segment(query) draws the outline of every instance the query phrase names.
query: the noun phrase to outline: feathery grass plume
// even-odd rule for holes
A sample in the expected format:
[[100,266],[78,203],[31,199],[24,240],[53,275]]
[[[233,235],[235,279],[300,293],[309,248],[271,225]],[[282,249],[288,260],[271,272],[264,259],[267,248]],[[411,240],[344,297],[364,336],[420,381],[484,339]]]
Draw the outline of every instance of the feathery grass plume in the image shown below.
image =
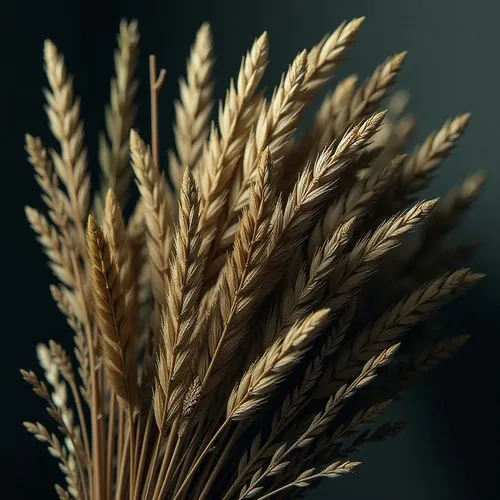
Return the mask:
[[225,205],[229,190],[229,184],[240,157],[244,149],[248,133],[259,111],[261,104],[261,100],[253,95],[263,76],[268,63],[268,37],[265,31],[260,37],[256,39],[250,51],[242,61],[236,85],[231,81],[224,103],[219,106],[219,132],[213,124],[208,141],[205,146],[200,165],[199,184],[202,195],[201,218],[206,244],[211,244],[212,240],[216,233],[221,213]]
[[125,300],[125,307],[130,319],[130,327],[133,333],[138,327],[139,314],[136,285],[134,277],[133,260],[132,250],[119,204],[114,192],[110,188],[106,195],[105,204],[103,230],[109,245],[111,259],[115,262],[123,289]]
[[54,44],[46,39],[44,46],[45,69],[49,84],[50,90],[46,89],[44,93],[47,101],[46,111],[52,133],[60,145],[60,154],[51,149],[51,155],[56,171],[66,190],[69,199],[68,214],[74,224],[78,237],[79,251],[84,252],[85,244],[84,227],[90,201],[90,176],[87,170],[87,154],[84,144],[83,124],[80,120],[80,103],[78,99],[74,99],[72,78],[68,76],[63,56],[59,54]]
[[283,338],[278,338],[255,364],[248,369],[239,383],[233,390],[228,400],[227,407],[227,416],[233,420],[243,420],[258,412],[278,384],[284,380],[292,369],[305,354],[308,346],[314,339],[313,335],[319,331],[325,324],[330,311],[326,309],[306,316],[304,320],[291,328]]
[[325,371],[322,377],[327,387],[323,392],[329,393],[343,380],[349,380],[359,363],[367,359],[375,353],[380,351],[386,345],[400,340],[400,337],[418,322],[432,314],[444,301],[480,280],[482,276],[474,274],[468,268],[441,277],[416,290],[408,297],[401,301],[382,315],[372,326],[365,329],[355,336],[351,345],[343,350],[333,368]]
[[[25,138],[26,145],[25,147],[29,161],[35,170],[35,177],[38,184],[43,192],[42,199],[46,205],[49,211],[49,216],[55,226],[62,232],[67,231],[68,214],[70,203],[65,193],[59,189],[59,179],[57,175],[53,170],[52,163],[40,139],[27,134]],[[66,241],[66,245],[70,243]]]
[[202,382],[203,391],[213,390],[220,382],[226,366],[247,333],[247,323],[265,286],[267,277],[265,273],[266,253],[269,237],[271,218],[274,205],[274,193],[270,178],[272,166],[269,150],[263,155],[248,207],[242,219],[235,241],[234,248],[221,273],[221,277],[216,286],[215,297],[206,325],[208,329],[197,364],[198,374]]
[[97,224],[94,218],[90,215],[88,225],[87,234],[89,257],[92,264],[91,274],[92,278],[91,284],[97,319],[101,334],[105,365],[107,369],[110,383],[114,391],[127,403],[135,404],[137,396],[134,339],[130,326],[130,317],[127,313],[125,293],[116,262],[111,258],[110,244],[106,239],[102,230]]
[[376,377],[376,371],[391,361],[400,345],[397,344],[389,349],[385,350],[379,355],[372,358],[364,365],[360,373],[350,385],[345,384],[333,395],[329,398],[323,410],[316,414],[303,433],[294,441],[289,444],[284,444],[277,449],[270,459],[267,467],[258,471],[240,493],[239,499],[251,498],[262,491],[263,487],[259,485],[268,477],[272,477],[287,467],[290,463],[289,458],[296,452],[302,449],[309,448],[328,428],[345,404],[346,399],[350,398],[360,389],[370,383],[372,379]]
[[314,96],[315,92],[331,78],[344,56],[345,51],[354,41],[358,31],[366,19],[361,17],[353,19],[349,22],[344,22],[330,35],[325,37],[308,52],[307,71],[304,83],[304,87],[299,98],[302,102],[309,103]]
[[187,65],[187,77],[179,81],[180,93],[180,100],[175,102],[175,109],[176,119],[174,131],[177,155],[172,151],[169,152],[169,172],[176,190],[180,191],[184,168],[196,169],[203,150],[203,145],[209,133],[209,122],[213,104],[212,100],[213,86],[212,74],[214,62],[212,36],[209,23],[205,23],[199,28]]
[[310,238],[308,245],[308,249],[309,257],[312,258],[313,253],[316,249],[338,225],[344,221],[357,217],[359,218],[371,209],[374,199],[391,179],[404,160],[404,156],[397,156],[390,161],[384,168],[378,170],[354,183],[355,184],[333,201],[315,227]]
[[[305,112],[321,88],[328,85],[365,18],[347,21],[309,50],[300,51],[269,95],[259,87],[268,63],[268,34],[260,35],[243,58],[236,81],[232,81],[216,116],[212,116],[214,50],[209,25],[203,23],[196,36],[175,106],[174,145],[162,145],[158,127],[159,91],[165,72],[157,73],[154,55],[150,57],[151,138],[141,138],[133,128],[139,39],[137,22],[121,22],[110,103],[106,109],[106,133],[99,141],[100,175],[92,208],[80,108],[62,57],[49,40],[44,46],[44,59],[50,90],[46,91],[48,123],[61,151],[47,150],[39,138],[27,134],[25,147],[46,211],[27,207],[25,212],[53,272],[52,297],[74,334],[73,353],[53,341],[36,348],[45,381],[32,371],[22,370],[21,375],[43,401],[56,432],[41,422],[25,422],[26,429],[47,446],[65,477],[55,488],[59,499],[237,500],[297,497],[323,479],[342,476],[356,469],[358,448],[390,438],[405,427],[400,421],[371,425],[406,388],[465,343],[466,336],[434,338],[429,348],[428,324],[443,305],[481,279],[463,263],[475,246],[462,243],[448,249],[444,236],[456,225],[480,193],[485,176],[475,173],[441,200],[418,200],[418,192],[430,183],[439,163],[450,154],[470,117],[465,114],[448,122],[410,155],[405,146],[415,120],[406,113],[407,93],[388,96],[405,58],[404,51],[385,61],[361,86],[353,75],[330,88],[309,132],[298,138]],[[159,150],[169,150],[169,173],[159,168]],[[134,175],[138,191],[134,199],[130,179]],[[387,95],[389,112],[379,107]]]
[[124,207],[128,199],[132,174],[128,167],[129,153],[129,140],[130,132],[137,113],[137,106],[134,102],[138,88],[138,82],[134,77],[138,62],[138,50],[139,38],[137,21],[127,22],[123,20],[120,24],[119,34],[117,38],[118,46],[114,56],[115,76],[111,82],[110,103],[107,107],[105,113],[106,131],[109,141],[103,132],[99,137],[99,161],[103,178],[102,191],[95,200],[95,211],[100,217],[103,213],[103,207],[106,194],[108,189],[112,189],[120,206]]
[[147,244],[150,266],[152,276],[151,281],[153,297],[158,304],[164,304],[167,284],[168,261],[172,223],[172,213],[167,194],[167,189],[164,177],[152,160],[151,151],[146,146],[136,131],[132,130],[130,136],[131,160],[132,165],[141,197],[142,209],[147,230],[146,244]]
[[423,144],[414,151],[408,158],[395,181],[394,189],[398,192],[391,195],[394,202],[400,205],[404,201],[400,198],[414,193],[428,186],[431,180],[431,175],[436,168],[440,165],[441,161],[449,155],[468,124],[470,120],[470,113],[465,113],[451,120],[449,120],[436,132],[430,135]]
[[[296,98],[302,88],[307,68],[307,54],[304,50],[295,59],[271,100],[269,107],[263,107],[260,113],[254,130],[250,135],[250,139],[246,144],[243,156],[241,171],[230,192],[228,214],[226,222],[222,227],[220,242],[216,243],[216,251],[223,254],[231,247],[238,227],[238,215],[248,202],[249,195],[254,177],[257,170],[258,160],[264,149],[268,148],[273,159],[273,170],[279,169],[285,148],[294,132],[300,115],[301,103],[297,107]],[[273,172],[273,177],[280,174]]]
[[201,240],[199,230],[199,201],[198,192],[192,175],[186,169],[181,189],[179,205],[179,222],[175,234],[173,246],[174,252],[171,260],[169,284],[166,303],[163,312],[162,339],[157,362],[157,383],[154,394],[154,408],[156,421],[160,429],[165,423],[165,419],[168,415],[170,419],[181,412],[184,397],[189,386],[192,359],[196,354],[197,343],[193,337],[193,332],[197,318],[196,308],[200,298],[202,284],[203,258],[200,252]]
[[299,149],[299,154],[295,160],[292,175],[306,163],[312,161],[321,150],[344,133],[347,127],[364,116],[374,111],[377,105],[383,98],[399,73],[407,53],[403,52],[390,58],[383,64],[376,68],[372,76],[356,91],[357,75],[352,75],[340,83],[334,92],[325,98],[316,119],[312,134],[306,134]]

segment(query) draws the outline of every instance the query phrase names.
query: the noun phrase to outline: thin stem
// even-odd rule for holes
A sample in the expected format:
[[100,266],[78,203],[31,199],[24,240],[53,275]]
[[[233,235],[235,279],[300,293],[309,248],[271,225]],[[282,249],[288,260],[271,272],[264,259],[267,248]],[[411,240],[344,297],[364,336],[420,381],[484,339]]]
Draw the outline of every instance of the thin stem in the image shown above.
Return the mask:
[[[117,438],[117,442],[116,465],[117,469],[122,467],[122,463],[124,459],[124,420],[124,416],[121,407],[118,407],[118,423]],[[118,469],[117,472],[118,475]]]
[[159,161],[159,130],[158,107],[158,94],[162,86],[163,86],[166,75],[166,70],[161,68],[159,76],[157,73],[156,55],[149,55],[149,61],[150,87],[151,109],[151,128],[152,150],[152,155],[153,161],[158,169],[160,168]]
[[84,292],[83,282],[81,274],[82,270],[78,263],[74,252],[72,252],[71,257],[74,273],[77,283],[77,288],[80,294],[83,308],[85,333],[86,333],[89,356],[89,366],[91,377],[91,396],[92,402],[91,406],[92,434],[92,463],[94,472],[93,477],[95,500],[101,500],[104,494],[102,473],[103,467],[101,452],[102,430],[101,423],[99,418],[100,410],[100,399],[98,390],[97,371],[95,359],[94,346],[94,341],[89,312]]
[[115,414],[116,406],[116,396],[113,390],[111,397],[109,417],[108,424],[108,429],[107,456],[107,472],[106,479],[107,483],[106,494],[106,498],[111,499],[113,482],[113,469],[114,449],[115,445],[114,441],[115,435],[115,422],[116,418]]
[[[141,447],[140,442],[143,423],[142,421],[143,419],[143,415],[139,412],[137,419],[137,421],[135,429],[136,430],[134,444],[134,462],[136,466],[138,465],[140,456]],[[137,469],[135,472],[137,478]],[[136,489],[135,487],[134,490]]]
[[[166,70],[162,68],[158,76],[157,71],[156,56],[152,54],[149,57],[150,94],[151,135],[152,159],[156,168],[160,170],[159,153],[159,128],[158,105],[158,95],[164,83],[166,75]],[[162,440],[164,436],[163,425],[159,430],[159,434],[156,440],[152,459],[149,466],[144,493],[144,498],[148,498],[151,488],[151,484],[157,465],[158,457]]]
[[[201,424],[198,425],[194,434],[191,438],[189,442],[187,449],[182,457],[179,461],[174,472],[173,477],[174,481],[176,477],[183,477],[189,464],[194,461],[193,454],[196,444],[198,441],[198,436],[201,431]],[[184,437],[186,434],[184,432]]]
[[123,489],[126,483],[126,479],[125,478],[127,470],[127,463],[130,467],[130,462],[127,461],[128,456],[130,449],[129,445],[130,433],[130,428],[128,428],[125,436],[123,440],[124,442],[121,460],[119,469],[118,474],[117,484],[115,494],[115,500],[121,500],[123,497]]
[[182,444],[181,441],[180,436],[178,436],[176,442],[174,450],[171,457],[169,461],[168,467],[159,492],[158,498],[164,498],[166,495],[167,488],[169,484],[169,480],[172,472],[172,469],[176,460],[178,454],[181,449]]
[[176,418],[170,430],[169,436],[165,452],[163,456],[162,464],[160,470],[158,477],[158,481],[156,487],[154,491],[153,498],[162,498],[159,492],[164,489],[164,485],[167,481],[167,475],[166,473],[170,467],[169,464],[172,453],[175,449],[174,442],[177,446],[178,438],[177,432],[179,427],[179,418]]
[[147,477],[146,478],[146,483],[143,495],[143,499],[148,499],[150,491],[152,487],[152,481],[155,471],[157,467],[158,457],[162,440],[163,440],[164,434],[163,429],[160,429],[156,441],[155,439],[155,444],[152,458],[149,464]]
[[81,429],[85,452],[86,458],[86,464],[89,471],[90,471],[91,460],[91,456],[89,440],[88,435],[87,425],[83,411],[80,395],[74,379],[72,378],[68,380],[68,381],[76,406]]
[[202,452],[198,457],[195,463],[191,467],[187,475],[174,496],[173,500],[179,499],[182,492],[189,484],[194,474],[200,465],[202,461],[210,450],[212,446],[222,433],[226,430],[227,426],[231,423],[231,419],[227,418],[209,442],[205,447]]
[[[187,471],[187,467],[194,462],[196,457],[195,452],[201,448],[206,443],[206,439],[209,439],[210,433],[203,424],[205,422],[208,409],[206,406],[204,409],[200,408],[196,421],[196,430],[190,440],[189,445],[181,459],[174,473],[174,477],[184,477]],[[187,434],[192,421],[188,421],[184,431],[184,436],[188,435]],[[200,434],[203,433],[205,441],[200,441]],[[182,464],[182,467],[179,474],[179,469]],[[206,432],[202,431],[206,430]]]
[[128,417],[130,434],[129,445],[130,462],[129,469],[129,482],[130,480],[129,489],[129,496],[130,500],[133,500],[133,494],[135,487],[135,433],[134,424],[133,409],[131,404],[128,404]]
[[153,416],[152,408],[150,405],[148,412],[146,423],[146,427],[143,438],[142,443],[138,464],[138,468],[137,472],[134,496],[136,500],[139,500],[140,489],[139,485],[141,484],[144,465],[145,464],[147,445],[149,441],[150,430],[152,426]]
[[[200,494],[194,496],[199,500],[204,500],[207,496],[209,492],[211,487],[224,464],[224,462],[231,450],[239,435],[238,429],[242,428],[239,425],[236,430],[233,434],[230,440],[227,442],[222,454],[217,457],[217,461],[215,467],[207,467],[207,472],[211,470],[210,475],[206,481],[203,478],[200,482],[200,485],[206,484]],[[213,453],[213,457],[217,456]]]
[[[290,483],[286,485],[285,485],[266,494],[262,496],[258,497],[258,499],[256,500],[263,500],[271,497],[272,496],[282,492],[290,488],[295,486],[295,483]],[[307,479],[308,481],[319,478],[322,476],[319,474],[315,474],[317,475],[312,476]]]
[[285,423],[290,424],[292,420],[297,414],[299,409],[303,409],[303,405],[299,405],[295,409],[287,419],[281,419],[276,426],[272,429],[270,434],[267,438],[265,443],[261,446],[254,456],[249,460],[243,470],[239,473],[229,489],[224,496],[222,500],[228,500],[231,494],[235,492],[241,482],[245,479],[246,475],[251,469],[251,468],[255,463],[269,447],[284,428],[283,424]]

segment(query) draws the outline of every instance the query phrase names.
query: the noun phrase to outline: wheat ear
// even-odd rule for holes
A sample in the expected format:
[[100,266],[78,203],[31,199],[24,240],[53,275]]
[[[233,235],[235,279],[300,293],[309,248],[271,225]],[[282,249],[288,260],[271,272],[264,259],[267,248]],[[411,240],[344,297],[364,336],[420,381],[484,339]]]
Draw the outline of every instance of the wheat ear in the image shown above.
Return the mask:
[[471,119],[468,113],[459,116],[445,123],[440,130],[430,135],[422,145],[416,149],[414,153],[410,155],[403,166],[397,179],[399,188],[406,193],[413,193],[427,186],[430,180],[430,175],[443,159],[449,155]]
[[330,205],[314,228],[308,243],[308,255],[311,259],[314,252],[334,229],[341,223],[354,217],[361,218],[370,208],[382,188],[387,185],[405,160],[405,156],[400,156],[395,158],[384,168],[378,170],[355,182],[353,186],[343,193],[333,202]]
[[[198,213],[199,203],[198,192],[191,174],[187,169],[184,174],[179,204],[179,222],[175,233],[167,298],[163,314],[162,339],[158,356],[156,382],[153,399],[156,422],[160,429],[172,421],[173,416],[179,416],[184,398],[189,387],[191,376],[191,358],[194,354],[193,348],[196,344],[193,335],[196,319],[196,308],[200,298],[202,282],[203,258],[200,254],[201,239],[198,230],[199,217]],[[164,421],[168,415],[168,422]]]
[[199,29],[187,64],[187,78],[179,81],[180,93],[180,100],[175,102],[175,111],[176,119],[174,129],[174,133],[177,155],[172,151],[169,152],[169,172],[176,190],[180,192],[184,168],[195,170],[202,153],[204,143],[208,135],[209,129],[209,120],[213,105],[212,100],[213,88],[212,73],[214,62],[213,47],[211,30],[208,23],[204,23]]
[[233,186],[229,200],[228,215],[226,220],[221,229],[221,237],[216,249],[219,255],[224,254],[232,245],[238,226],[238,215],[247,204],[252,185],[258,166],[258,160],[264,149],[269,148],[274,164],[274,170],[279,169],[285,148],[296,128],[299,117],[300,103],[297,108],[296,97],[300,91],[307,69],[307,55],[304,50],[297,56],[272,97],[269,107],[263,107],[259,115],[254,131],[250,134],[244,150],[241,172],[233,182]]
[[[132,332],[136,332],[139,324],[139,310],[134,271],[134,266],[132,250],[128,237],[125,224],[117,198],[112,190],[108,190],[105,201],[104,223],[103,230],[109,245],[111,259],[116,265],[124,295],[127,314],[129,316],[130,328]],[[134,334],[132,350],[137,350],[136,343]]]
[[132,347],[133,338],[125,308],[126,303],[124,290],[116,264],[111,258],[110,244],[97,224],[93,216],[89,216],[87,234],[89,255],[92,265],[92,292],[96,309],[96,314],[101,334],[105,364],[108,371],[110,383],[117,395],[127,403],[134,405],[137,399],[137,386],[135,353]]
[[129,140],[130,132],[137,113],[137,106],[134,102],[138,88],[138,82],[134,77],[138,62],[139,44],[139,35],[137,27],[137,21],[127,22],[122,19],[117,39],[118,47],[114,55],[115,77],[111,80],[110,102],[105,111],[105,123],[108,140],[103,132],[99,137],[99,161],[103,178],[100,195],[95,201],[96,213],[100,216],[103,212],[103,204],[108,189],[112,189],[120,206],[125,207],[132,178],[132,172],[129,168]]
[[134,490],[135,461],[134,456],[135,443],[134,420],[134,408],[138,401],[137,368],[136,351],[134,347],[135,339],[131,331],[129,317],[126,313],[125,306],[126,302],[125,295],[116,264],[112,259],[109,243],[92,215],[89,215],[87,230],[88,251],[91,264],[91,287],[104,357],[104,362],[108,375],[109,382],[116,395],[120,397],[128,411],[129,453],[130,453],[129,472],[130,489]]
[[395,81],[401,69],[406,57],[406,52],[402,52],[395,55],[376,68],[374,72],[370,77],[354,94],[351,100],[347,102],[349,112],[345,114],[347,121],[336,130],[336,134],[340,134],[348,124],[357,119],[364,114],[372,112],[377,104],[381,101]]
[[152,292],[157,304],[165,304],[165,292],[167,288],[167,275],[170,240],[170,233],[172,225],[171,207],[168,200],[166,182],[159,170],[152,160],[151,153],[137,133],[132,129],[130,136],[130,141],[132,165],[141,197],[141,208],[143,212],[147,231],[147,245],[150,263]]
[[478,282],[483,275],[474,274],[468,269],[463,269],[443,276],[430,282],[416,290],[382,315],[372,326],[365,329],[358,334],[351,345],[343,350],[337,360],[335,366],[325,372],[319,385],[324,387],[323,394],[329,393],[345,380],[349,379],[358,368],[359,364],[402,337],[406,331],[418,323],[429,317],[442,303],[458,293]]
[[53,150],[50,151],[53,163],[57,174],[66,187],[70,203],[68,214],[75,225],[78,237],[79,251],[84,253],[85,243],[85,235],[84,231],[85,219],[88,212],[90,199],[90,176],[87,170],[87,153],[84,147],[84,138],[83,125],[80,119],[80,107],[79,100],[74,100],[72,78],[68,76],[63,56],[59,54],[54,44],[46,39],[44,46],[45,67],[50,89],[44,91],[47,102],[46,110],[51,131],[60,144],[61,150],[60,154]]
[[236,85],[232,81],[223,106],[222,103],[219,110],[219,123],[220,135],[213,127],[201,160],[199,184],[202,197],[202,204],[200,213],[204,235],[204,245],[211,245],[217,230],[221,214],[226,202],[229,185],[238,161],[244,149],[247,135],[261,103],[260,99],[254,99],[254,93],[265,71],[268,61],[268,42],[267,33],[263,33],[254,43],[250,51],[242,61]]
[[397,343],[396,345],[369,360],[364,366],[360,373],[352,383],[343,385],[328,401],[322,411],[316,415],[303,433],[293,443],[281,445],[271,458],[268,465],[264,470],[260,469],[245,486],[240,493],[239,500],[251,498],[263,490],[262,481],[286,468],[290,462],[287,458],[294,452],[309,446],[325,432],[343,407],[346,400],[352,397],[357,391],[371,382],[376,375],[377,370],[390,362],[395,355],[399,346]]
[[291,326],[313,308],[318,306],[328,283],[328,276],[333,270],[340,254],[353,232],[355,220],[352,219],[336,229],[314,255],[309,266],[303,265],[294,280],[287,286],[278,311],[274,312],[266,322],[263,329],[264,345],[268,347],[275,338],[282,337]]
[[222,271],[217,287],[213,308],[208,320],[208,336],[198,361],[198,375],[202,381],[203,397],[211,392],[220,382],[227,363],[241,342],[245,331],[246,320],[253,310],[254,302],[264,285],[265,277],[262,273],[269,233],[269,226],[274,196],[270,171],[272,167],[270,154],[267,150],[263,155],[248,207],[243,217],[236,237],[233,251]]
[[280,276],[279,272],[289,253],[305,237],[320,209],[336,185],[339,175],[360,153],[367,145],[382,123],[384,113],[378,113],[363,120],[350,128],[338,143],[326,149],[321,153],[313,164],[309,165],[301,175],[286,202],[284,209],[279,206],[274,210],[268,256],[268,267],[274,280]]
[[346,50],[354,41],[357,34],[365,19],[363,16],[343,23],[330,35],[325,36],[322,41],[313,47],[308,53],[307,68],[307,72],[303,89],[300,96],[300,100],[306,103],[310,102],[319,88],[332,77],[334,72],[342,60]]
[[[297,97],[297,110],[301,115],[312,102],[318,90],[333,77],[335,71],[342,60],[348,47],[353,44],[359,30],[364,23],[365,17],[360,17],[343,23],[331,34],[326,36],[308,52],[307,65],[307,72],[302,84],[300,93]],[[282,176],[282,180],[287,191],[290,184],[290,179],[296,179],[296,175],[304,164],[299,159],[295,159],[294,141],[290,140],[286,147],[284,165],[285,163],[287,176]]]
[[292,326],[285,336],[276,340],[267,350],[258,361],[253,364],[245,373],[239,383],[233,389],[227,403],[227,418],[234,420],[245,420],[260,410],[276,389],[279,384],[290,374],[304,356],[315,336],[327,322],[330,310],[324,309],[306,316],[303,320]]

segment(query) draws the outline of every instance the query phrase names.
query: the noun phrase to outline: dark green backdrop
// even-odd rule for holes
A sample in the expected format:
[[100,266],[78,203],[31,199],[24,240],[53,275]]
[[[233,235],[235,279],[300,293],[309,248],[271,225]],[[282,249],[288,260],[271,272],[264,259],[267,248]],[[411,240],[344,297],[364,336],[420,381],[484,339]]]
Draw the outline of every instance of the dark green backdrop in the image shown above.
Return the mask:
[[[212,22],[217,54],[218,96],[222,94],[230,76],[236,73],[241,56],[256,35],[265,29],[269,31],[272,62],[266,83],[273,85],[299,49],[309,47],[344,19],[366,14],[368,20],[340,75],[356,71],[363,77],[388,55],[407,48],[410,56],[397,86],[411,89],[413,111],[418,115],[417,141],[449,117],[470,110],[474,118],[456,153],[446,163],[432,191],[435,195],[463,180],[467,173],[479,168],[487,169],[489,182],[483,196],[454,238],[480,239],[483,244],[471,263],[489,276],[482,285],[445,311],[444,326],[457,333],[472,333],[475,337],[459,356],[434,373],[426,383],[408,394],[391,412],[391,416],[408,419],[412,425],[397,438],[366,450],[366,463],[351,477],[329,482],[311,494],[311,498],[333,498],[341,500],[484,500],[500,498],[498,475],[498,391],[497,350],[499,346],[498,283],[500,276],[500,172],[500,119],[500,31],[498,27],[500,4],[494,0],[339,1],[313,0],[192,0],[183,2],[163,0],[46,0],[1,0],[0,5],[0,32],[2,53],[0,61],[1,190],[2,308],[2,439],[0,448],[1,498],[34,499],[54,497],[51,482],[60,477],[44,447],[25,434],[20,421],[42,417],[42,409],[18,375],[16,369],[35,365],[34,348],[38,339],[63,338],[68,333],[48,294],[50,274],[24,218],[23,205],[39,203],[38,191],[23,153],[23,135],[26,131],[48,137],[40,88],[44,83],[41,56],[43,39],[50,36],[65,54],[70,70],[76,74],[76,89],[83,99],[83,115],[91,149],[96,150],[95,132],[102,127],[103,105],[107,98],[115,34],[120,16],[138,17],[142,34],[142,78],[147,78],[146,55],[154,49],[161,64],[169,69],[169,80],[161,96],[164,143],[171,138],[172,98],[196,29],[205,20]],[[145,112],[140,115],[139,127],[148,130]],[[147,104],[147,90],[143,87],[140,100]]]

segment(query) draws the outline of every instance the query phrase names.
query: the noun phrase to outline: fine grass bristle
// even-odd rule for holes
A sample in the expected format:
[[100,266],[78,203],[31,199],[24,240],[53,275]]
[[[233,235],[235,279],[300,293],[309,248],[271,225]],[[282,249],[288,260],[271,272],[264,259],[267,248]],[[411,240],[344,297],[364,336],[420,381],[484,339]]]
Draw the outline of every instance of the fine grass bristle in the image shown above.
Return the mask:
[[[46,40],[43,53],[48,83],[46,113],[57,147],[47,149],[39,138],[27,134],[25,148],[47,211],[26,207],[26,217],[44,251],[55,280],[49,291],[74,334],[74,355],[52,339],[36,348],[45,382],[32,371],[20,370],[23,378],[46,405],[55,432],[41,422],[23,424],[58,462],[66,483],[55,485],[58,498],[92,500],[219,500],[294,498],[323,479],[342,477],[361,465],[355,455],[364,444],[385,441],[404,429],[404,422],[386,422],[367,429],[414,381],[464,345],[469,336],[446,336],[424,344],[419,335],[430,327],[441,306],[483,278],[462,264],[476,246],[467,242],[447,249],[444,236],[455,227],[480,194],[486,176],[476,172],[440,199],[418,200],[418,192],[429,185],[441,162],[453,151],[470,118],[467,113],[449,121],[412,152],[404,150],[416,119],[406,113],[408,93],[390,94],[407,54],[401,51],[380,64],[363,84],[354,74],[335,84],[331,82],[365,18],[345,22],[311,48],[300,51],[270,93],[261,84],[270,58],[267,32],[253,41],[215,114],[213,103],[215,53],[209,24],[199,27],[175,103],[174,145],[160,144],[158,102],[166,70],[157,71],[155,56],[150,56],[151,138],[140,137],[135,128],[139,36],[137,21],[121,22],[104,133],[99,136],[100,179],[92,190],[79,103],[63,58],[52,42]],[[306,110],[330,86],[310,130],[299,136]],[[160,167],[160,150],[168,151],[168,171]],[[388,111],[380,106],[388,95]]]

